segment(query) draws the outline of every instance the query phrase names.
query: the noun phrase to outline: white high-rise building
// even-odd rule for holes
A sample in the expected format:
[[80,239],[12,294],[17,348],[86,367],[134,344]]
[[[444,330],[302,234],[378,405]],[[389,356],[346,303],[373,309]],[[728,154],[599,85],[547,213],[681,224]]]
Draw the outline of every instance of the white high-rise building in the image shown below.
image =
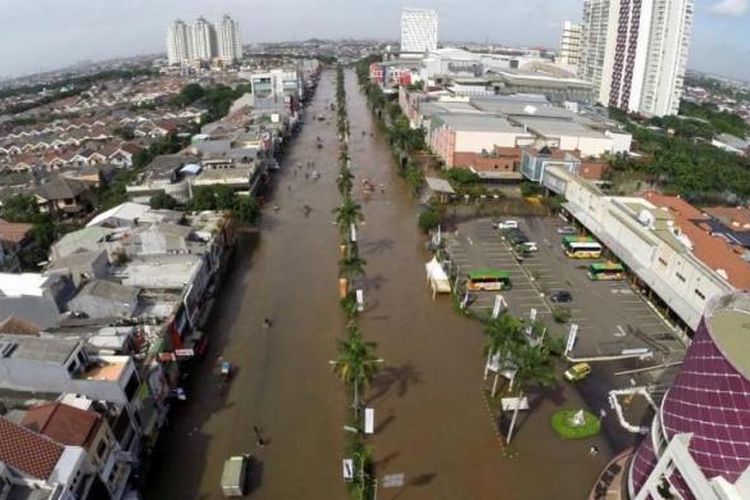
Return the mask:
[[577,67],[580,59],[581,45],[581,25],[572,23],[571,21],[565,21],[564,23],[562,36],[560,46],[559,63],[568,66]]
[[225,63],[231,63],[241,58],[242,54],[242,47],[240,37],[239,24],[228,15],[224,15],[218,27],[218,46],[219,56]]
[[437,49],[438,31],[438,13],[434,10],[403,8],[401,15],[401,53],[423,53]]
[[169,64],[181,64],[190,60],[190,37],[189,28],[182,20],[177,20],[169,26],[167,34],[167,51]]
[[694,0],[585,0],[581,36],[581,55],[579,67],[579,76],[593,83],[600,103],[629,111],[658,116],[678,113],[692,30]]
[[218,55],[216,31],[213,25],[204,18],[200,16],[193,24],[191,28],[191,59],[199,61],[207,61]]

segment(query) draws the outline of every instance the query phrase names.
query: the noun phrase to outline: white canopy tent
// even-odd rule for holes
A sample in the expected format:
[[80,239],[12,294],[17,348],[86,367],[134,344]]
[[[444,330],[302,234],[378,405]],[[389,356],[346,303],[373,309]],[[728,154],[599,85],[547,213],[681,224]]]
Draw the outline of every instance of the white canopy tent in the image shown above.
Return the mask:
[[451,293],[451,286],[449,277],[435,256],[431,261],[425,264],[428,283],[429,283],[434,299],[437,293]]

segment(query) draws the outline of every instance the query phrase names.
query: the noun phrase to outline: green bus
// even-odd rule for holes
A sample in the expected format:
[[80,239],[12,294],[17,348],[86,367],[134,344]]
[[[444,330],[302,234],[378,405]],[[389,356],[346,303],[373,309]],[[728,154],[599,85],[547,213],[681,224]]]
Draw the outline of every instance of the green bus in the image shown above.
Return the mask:
[[562,239],[563,248],[567,256],[572,258],[587,259],[596,259],[601,258],[602,250],[602,246],[597,241],[590,237],[582,236],[567,236]]
[[625,269],[621,264],[613,262],[608,262],[604,263],[596,263],[589,265],[588,274],[591,280],[614,280],[619,281],[624,279],[625,275]]
[[472,270],[467,273],[467,288],[471,291],[496,291],[511,288],[511,280],[509,272],[501,270],[489,268],[477,269]]

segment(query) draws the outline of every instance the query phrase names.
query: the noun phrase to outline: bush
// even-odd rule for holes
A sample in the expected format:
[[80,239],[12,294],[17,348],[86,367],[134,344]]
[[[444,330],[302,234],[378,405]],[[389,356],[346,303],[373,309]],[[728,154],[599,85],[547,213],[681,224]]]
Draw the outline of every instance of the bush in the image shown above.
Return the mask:
[[424,233],[428,233],[432,229],[436,228],[442,221],[442,216],[438,211],[431,207],[429,207],[420,214],[418,220],[418,226]]
[[554,430],[562,437],[566,439],[578,439],[585,438],[597,435],[600,431],[600,423],[596,416],[587,411],[583,412],[584,418],[584,422],[582,426],[576,427],[571,424],[571,419],[578,410],[558,410],[551,416],[551,423]]
[[149,204],[152,209],[173,209],[177,206],[177,201],[173,197],[168,194],[164,192],[160,192],[149,199]]
[[450,181],[460,187],[469,186],[476,184],[480,182],[480,177],[469,169],[457,167],[449,169],[445,173],[445,177]]

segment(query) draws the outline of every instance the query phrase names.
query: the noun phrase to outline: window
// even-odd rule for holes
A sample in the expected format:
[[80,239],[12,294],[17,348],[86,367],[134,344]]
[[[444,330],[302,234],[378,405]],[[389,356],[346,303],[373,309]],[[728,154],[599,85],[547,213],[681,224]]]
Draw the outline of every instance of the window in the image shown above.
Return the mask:
[[106,439],[102,439],[99,443],[97,447],[96,454],[97,458],[101,459],[103,458],[108,446],[108,444]]
[[705,300],[706,298],[704,294],[698,289],[695,289],[694,291],[697,296],[702,300]]
[[678,272],[677,271],[676,276],[680,281],[685,282],[686,280],[686,279],[683,275]]

